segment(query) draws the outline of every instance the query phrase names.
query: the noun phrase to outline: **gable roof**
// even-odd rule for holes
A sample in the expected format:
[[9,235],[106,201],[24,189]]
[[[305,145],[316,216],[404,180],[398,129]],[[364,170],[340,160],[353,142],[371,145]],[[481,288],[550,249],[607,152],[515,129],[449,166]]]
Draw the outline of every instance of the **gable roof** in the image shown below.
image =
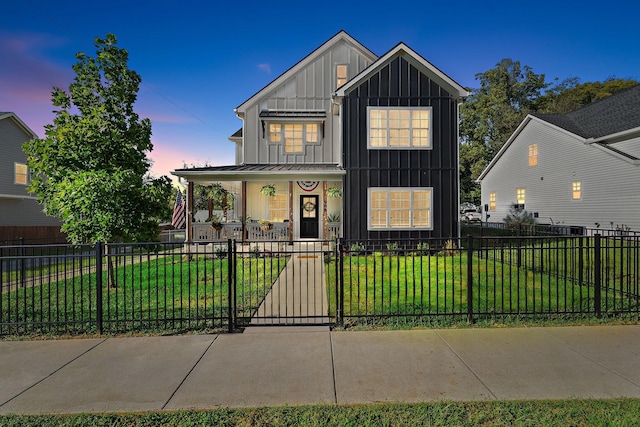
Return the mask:
[[409,56],[422,72],[441,86],[445,87],[452,94],[460,98],[469,96],[471,93],[439,69],[402,42],[401,42],[375,61],[368,67],[355,76],[336,91],[336,96],[341,97],[363,82],[368,79],[391,60],[399,56]]
[[250,104],[260,95],[271,90],[279,85],[284,81],[312,62],[335,44],[341,41],[346,41],[362,52],[365,56],[369,56],[373,62],[377,57],[375,54],[343,30],[341,30],[335,35],[294,65],[249,98],[241,104],[235,110],[237,114],[242,115],[249,104]]
[[586,106],[566,114],[532,114],[532,115],[586,139],[599,139],[632,129],[640,127],[640,84],[617,93]]
[[38,138],[38,135],[25,124],[15,113],[11,112],[0,112],[0,120],[8,119],[11,118],[17,125],[23,129],[23,131],[30,135],[32,139]]

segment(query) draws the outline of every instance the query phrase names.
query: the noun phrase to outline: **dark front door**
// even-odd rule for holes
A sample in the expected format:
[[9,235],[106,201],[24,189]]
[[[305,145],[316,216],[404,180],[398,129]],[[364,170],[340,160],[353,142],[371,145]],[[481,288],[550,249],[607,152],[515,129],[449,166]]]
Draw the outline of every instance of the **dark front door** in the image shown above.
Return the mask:
[[318,195],[304,195],[300,197],[300,238],[318,238],[319,233],[318,210]]

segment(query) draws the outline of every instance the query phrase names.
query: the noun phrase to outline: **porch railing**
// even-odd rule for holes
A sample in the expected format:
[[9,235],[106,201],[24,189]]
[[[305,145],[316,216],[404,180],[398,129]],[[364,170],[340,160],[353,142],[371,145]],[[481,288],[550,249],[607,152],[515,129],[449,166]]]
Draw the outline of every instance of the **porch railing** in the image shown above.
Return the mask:
[[287,240],[289,236],[289,222],[272,222],[270,228],[263,226],[257,222],[250,222],[246,224],[247,230],[247,241],[274,241]]
[[232,222],[230,223],[223,223],[222,228],[218,230],[211,227],[211,223],[192,223],[192,241],[196,242],[209,241],[221,241],[229,239],[242,239],[242,223],[238,222]]

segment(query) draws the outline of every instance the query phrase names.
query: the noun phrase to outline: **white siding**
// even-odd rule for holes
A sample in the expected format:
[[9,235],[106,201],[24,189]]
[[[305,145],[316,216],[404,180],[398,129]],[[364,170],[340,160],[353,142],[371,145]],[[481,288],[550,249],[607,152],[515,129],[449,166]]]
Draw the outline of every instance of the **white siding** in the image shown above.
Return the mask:
[[[482,180],[482,205],[489,204],[489,193],[496,192],[496,210],[487,212],[491,215],[490,221],[501,222],[507,214],[511,204],[516,202],[516,188],[526,188],[525,210],[538,214],[538,223],[551,223],[592,227],[599,223],[601,228],[609,228],[624,224],[640,232],[640,168],[595,146],[584,144],[582,140],[536,120],[532,120],[525,127]],[[528,145],[538,143],[538,166],[528,167]],[[572,185],[573,181],[580,181],[582,188],[581,200],[572,200]]]
[[[335,136],[339,134],[339,129],[333,129],[339,124],[331,112],[331,95],[336,89],[335,67],[339,64],[346,64],[348,68],[348,78],[352,77],[371,63],[372,59],[367,57],[359,50],[345,40],[341,40],[329,48],[307,65],[274,88],[255,100],[252,104],[247,106],[244,122],[244,142],[242,159],[245,164],[286,163],[335,163],[340,161],[340,154]],[[282,144],[269,144],[263,132],[260,114],[261,110],[299,110],[303,111],[320,110],[327,112],[324,122],[324,136],[319,144],[306,144],[302,153],[284,153]],[[269,125],[265,124],[266,133]],[[322,125],[320,131],[322,136]]]
[[26,155],[22,149],[22,145],[31,139],[31,134],[26,132],[12,117],[0,120],[0,147],[2,151],[0,158],[0,213],[0,226],[25,226],[48,225],[60,225],[58,219],[44,215],[42,206],[34,200],[35,196],[28,193],[25,185],[15,184],[15,162],[26,164]]

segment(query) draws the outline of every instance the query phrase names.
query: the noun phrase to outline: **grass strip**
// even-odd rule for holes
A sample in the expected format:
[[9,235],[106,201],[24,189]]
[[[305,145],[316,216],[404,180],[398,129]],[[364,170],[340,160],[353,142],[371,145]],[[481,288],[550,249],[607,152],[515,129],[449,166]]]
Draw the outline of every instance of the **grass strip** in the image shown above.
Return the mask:
[[569,400],[523,401],[437,402],[414,404],[378,404],[343,406],[324,405],[314,406],[231,409],[225,408],[208,411],[177,411],[171,412],[83,414],[65,415],[10,415],[0,416],[0,426],[207,426],[403,426],[556,426],[560,425],[583,426],[601,425],[632,426],[640,424],[640,399],[567,399]]

